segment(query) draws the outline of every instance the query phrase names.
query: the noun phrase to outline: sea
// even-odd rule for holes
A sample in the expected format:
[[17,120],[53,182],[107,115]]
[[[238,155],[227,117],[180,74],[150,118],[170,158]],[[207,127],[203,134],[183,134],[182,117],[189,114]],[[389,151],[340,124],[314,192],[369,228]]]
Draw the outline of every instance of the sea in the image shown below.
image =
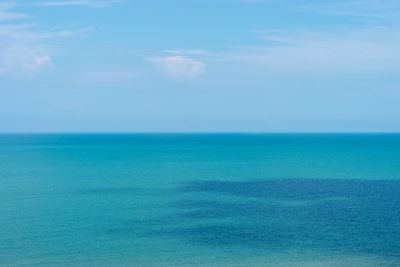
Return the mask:
[[247,266],[400,266],[400,134],[0,134],[0,266]]

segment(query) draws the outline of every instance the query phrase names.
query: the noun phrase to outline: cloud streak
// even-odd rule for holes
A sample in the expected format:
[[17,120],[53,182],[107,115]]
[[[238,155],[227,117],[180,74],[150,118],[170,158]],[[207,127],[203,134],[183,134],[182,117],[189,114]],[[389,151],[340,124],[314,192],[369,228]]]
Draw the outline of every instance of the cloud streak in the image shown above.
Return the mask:
[[343,0],[341,1],[335,1],[311,4],[297,5],[293,6],[298,10],[310,12],[316,12],[330,15],[339,16],[362,17],[366,17],[383,20],[397,18],[400,10],[400,1],[388,0]]
[[108,7],[115,3],[121,2],[121,0],[105,0],[101,1],[89,0],[69,0],[67,1],[54,1],[44,2],[37,4],[40,6],[84,6],[96,8],[103,8]]
[[203,55],[207,52],[201,49],[193,49],[191,50],[163,50],[164,53],[166,53],[174,55],[182,55],[180,56],[187,55]]
[[15,7],[15,3],[11,2],[7,2],[3,3],[0,3],[0,21],[4,21],[20,19],[28,18],[28,16],[26,14],[20,13],[11,12],[10,10]]
[[297,31],[291,32],[275,30],[256,31],[259,38],[265,40],[265,45],[257,46],[237,46],[226,52],[213,55],[214,61],[236,62],[235,64],[240,65],[245,64],[252,69],[264,70],[269,75],[272,73],[327,73],[364,73],[368,73],[372,74],[394,72],[400,67],[400,52],[398,48],[400,45],[400,32],[396,29],[388,27],[374,27],[368,29],[331,33],[304,31]]
[[160,57],[150,58],[145,60],[156,65],[166,72],[170,76],[174,78],[193,78],[203,73],[206,65],[205,63],[195,60],[191,58],[179,55],[173,55],[175,56]]

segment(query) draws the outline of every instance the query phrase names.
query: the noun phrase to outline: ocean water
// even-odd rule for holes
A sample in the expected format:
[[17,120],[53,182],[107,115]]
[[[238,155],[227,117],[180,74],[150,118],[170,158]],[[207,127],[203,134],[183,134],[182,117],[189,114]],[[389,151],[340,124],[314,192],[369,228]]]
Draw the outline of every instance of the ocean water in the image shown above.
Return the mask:
[[400,266],[400,135],[390,134],[105,134],[4,135],[0,136],[0,266]]

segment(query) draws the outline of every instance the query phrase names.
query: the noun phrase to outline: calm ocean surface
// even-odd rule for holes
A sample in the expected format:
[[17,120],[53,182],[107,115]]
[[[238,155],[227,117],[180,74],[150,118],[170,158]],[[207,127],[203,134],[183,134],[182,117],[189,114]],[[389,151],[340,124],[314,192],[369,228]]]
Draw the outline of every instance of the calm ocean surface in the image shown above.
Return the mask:
[[131,134],[58,134],[54,135],[0,135],[0,266],[400,266],[400,135],[388,134]]

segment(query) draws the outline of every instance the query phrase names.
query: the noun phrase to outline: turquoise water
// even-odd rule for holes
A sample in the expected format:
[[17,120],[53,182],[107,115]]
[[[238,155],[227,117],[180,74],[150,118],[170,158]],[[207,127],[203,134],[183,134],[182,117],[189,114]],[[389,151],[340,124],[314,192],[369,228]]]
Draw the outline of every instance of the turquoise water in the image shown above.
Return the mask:
[[236,266],[400,266],[400,135],[388,134],[178,134],[94,134],[58,135],[0,135],[0,266],[7,266]]

